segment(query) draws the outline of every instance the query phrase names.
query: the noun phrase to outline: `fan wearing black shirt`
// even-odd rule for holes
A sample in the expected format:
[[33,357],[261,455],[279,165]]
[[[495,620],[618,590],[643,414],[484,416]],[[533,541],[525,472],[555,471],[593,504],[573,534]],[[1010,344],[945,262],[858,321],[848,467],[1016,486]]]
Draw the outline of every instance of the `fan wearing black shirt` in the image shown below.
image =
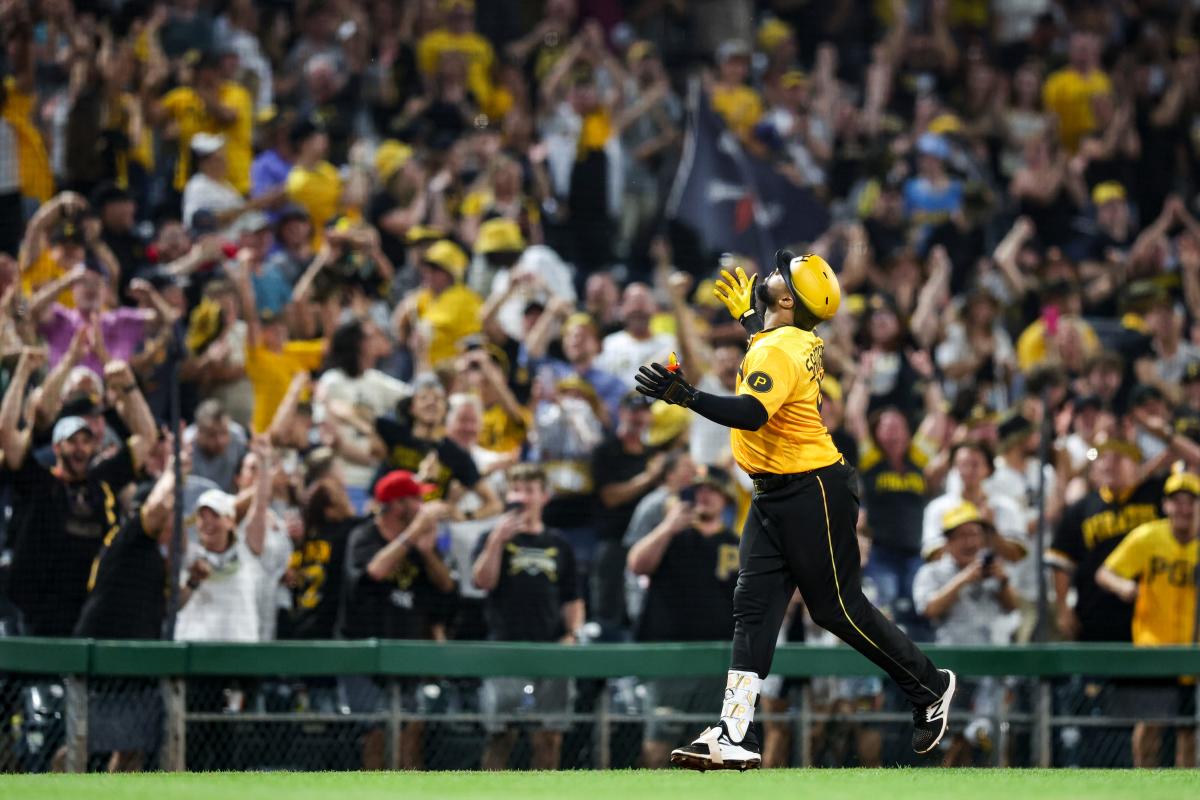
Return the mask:
[[626,624],[624,585],[626,553],[622,540],[640,500],[656,488],[662,481],[667,460],[665,453],[655,453],[644,443],[651,419],[650,407],[652,399],[631,391],[621,400],[616,433],[598,446],[592,456],[592,469],[599,501],[595,516],[598,542],[591,568],[590,612],[605,629],[619,629]]
[[[473,569],[474,585],[487,592],[485,615],[491,640],[508,641],[575,643],[584,617],[583,600],[578,596],[574,556],[569,542],[558,532],[544,526],[542,515],[549,496],[545,473],[537,466],[523,463],[509,470],[506,501],[510,510],[500,518],[496,527],[478,542]],[[486,715],[510,715],[524,708],[529,699],[525,688],[531,681],[517,677],[485,679],[481,692],[481,707]],[[533,768],[541,770],[559,768],[564,722],[550,720],[532,734]],[[543,679],[534,681],[533,710],[541,714],[565,714],[571,710],[572,687],[567,679]],[[498,770],[506,768],[518,731],[494,720],[486,725],[491,735],[483,758],[483,769]]]
[[[448,515],[444,502],[422,500],[433,488],[416,480],[410,472],[397,469],[378,481],[373,492],[379,507],[373,518],[351,532],[347,547],[338,630],[342,639],[445,639],[445,631],[431,622],[431,610],[439,597],[453,593],[457,584],[437,548],[438,525]],[[341,683],[352,710],[372,713],[385,710],[389,705],[386,691],[370,678],[349,675]],[[400,765],[407,769],[421,769],[423,744],[423,723],[410,723],[401,730]],[[378,727],[366,735],[363,746],[363,769],[383,769],[385,732]]]
[[[1110,438],[1096,443],[1090,478],[1094,489],[1065,510],[1046,556],[1047,562],[1053,567],[1057,623],[1060,635],[1067,639],[1089,642],[1130,642],[1133,607],[1098,586],[1095,580],[1095,573],[1126,535],[1141,524],[1160,518],[1163,481],[1153,476],[1173,458],[1171,449],[1144,463],[1140,451],[1131,442]],[[1076,603],[1073,609],[1067,602],[1070,587],[1076,589]]]
[[[630,549],[627,564],[631,573],[651,578],[635,637],[640,642],[671,641],[722,641],[733,634],[733,597],[739,567],[738,536],[730,529],[726,512],[735,500],[729,477],[721,470],[711,469],[670,506],[662,523]],[[672,743],[684,736],[686,725],[667,725],[657,721],[662,708],[677,714],[699,713],[721,689],[720,680],[702,679],[650,681],[645,684],[647,707],[655,712],[646,729],[642,750],[643,767],[652,768],[666,766]]]
[[117,495],[135,478],[157,438],[155,424],[126,364],[114,361],[106,369],[106,379],[121,419],[135,434],[113,454],[94,462],[99,442],[87,420],[79,416],[64,416],[55,423],[50,440],[55,462],[48,469],[31,452],[32,428],[18,429],[17,422],[25,389],[39,355],[29,348],[22,353],[14,377],[0,407],[0,444],[8,469],[13,472],[12,599],[24,614],[28,636],[71,636],[87,595],[88,575],[105,538],[115,533],[120,523]]
[[355,516],[352,502],[337,469],[332,450],[318,447],[308,458],[305,477],[306,499],[301,511],[304,537],[293,552],[289,565],[288,584],[292,589],[293,607],[280,627],[288,639],[333,639],[341,597],[348,541],[351,532],[362,524],[363,520]]
[[[79,638],[160,640],[165,616],[168,574],[165,553],[173,533],[174,465],[169,461],[160,478],[135,495],[134,506],[140,510],[107,536],[92,568],[88,583],[88,595],[73,634]],[[157,680],[96,679],[89,686],[90,717],[88,752],[110,752],[109,772],[142,771],[146,754],[158,746],[162,724],[162,702]]]
[[455,500],[452,490],[455,483],[467,490],[475,490],[483,479],[469,453],[442,434],[448,407],[445,390],[435,376],[427,375],[415,379],[412,397],[401,401],[394,418],[380,417],[375,420],[374,438],[371,445],[371,457],[384,460],[377,479],[394,470],[403,470],[419,475],[431,485],[426,500]]

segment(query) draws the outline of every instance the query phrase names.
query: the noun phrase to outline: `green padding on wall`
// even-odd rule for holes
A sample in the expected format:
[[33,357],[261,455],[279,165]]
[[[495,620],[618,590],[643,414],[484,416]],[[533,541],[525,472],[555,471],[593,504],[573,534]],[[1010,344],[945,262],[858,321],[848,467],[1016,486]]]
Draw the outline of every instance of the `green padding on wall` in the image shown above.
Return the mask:
[[91,647],[88,640],[79,640],[35,638],[0,638],[0,674],[17,672],[67,674],[79,674],[88,671]]
[[[643,677],[704,676],[723,673],[729,663],[728,643],[560,646],[555,644],[390,642],[281,642],[257,645],[200,643],[129,642],[0,638],[0,672],[112,675],[269,675],[286,676],[359,674],[431,676],[617,677],[631,675]],[[1200,674],[1200,647],[1138,648],[1119,645],[1053,644],[998,647],[931,647],[926,650],[935,662],[969,676],[1050,676],[1080,674],[1095,676],[1152,677]],[[855,676],[879,674],[877,667],[848,647],[781,646],[773,664],[773,673],[789,676]]]
[[376,674],[380,672],[379,644],[372,640],[351,642],[333,641],[298,642],[294,641],[245,646],[234,646],[209,643],[194,643],[189,646],[188,675],[319,675]]
[[90,674],[116,676],[154,676],[186,674],[189,647],[186,643],[166,642],[155,642],[109,641],[97,640],[92,643]]

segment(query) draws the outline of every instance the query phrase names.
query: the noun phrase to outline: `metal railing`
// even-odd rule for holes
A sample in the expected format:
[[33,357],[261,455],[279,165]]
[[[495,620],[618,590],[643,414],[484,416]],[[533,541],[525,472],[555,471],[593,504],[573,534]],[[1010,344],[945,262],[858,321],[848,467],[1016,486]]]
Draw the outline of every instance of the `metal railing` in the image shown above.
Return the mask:
[[[9,720],[42,718],[40,757],[16,764],[16,769],[49,769],[51,748],[63,758],[59,768],[80,772],[89,768],[89,736],[113,704],[97,707],[98,695],[128,680],[161,698],[161,732],[156,767],[166,770],[230,768],[354,768],[364,731],[382,729],[382,767],[406,767],[400,744],[406,730],[422,729],[427,765],[433,768],[470,768],[478,765],[470,749],[484,742],[488,725],[552,723],[565,730],[563,761],[565,766],[603,768],[631,765],[647,724],[685,724],[689,732],[711,722],[719,699],[714,693],[711,709],[687,709],[663,715],[638,700],[638,680],[721,678],[730,658],[727,644],[582,645],[398,642],[285,642],[256,645],[18,639],[0,639],[0,709]],[[1057,644],[1000,647],[928,648],[931,658],[969,680],[992,678],[989,689],[999,701],[984,711],[971,713],[965,694],[955,713],[960,720],[981,719],[989,732],[984,764],[1044,766],[1072,763],[1068,750],[1096,750],[1097,732],[1129,729],[1139,708],[1115,714],[1097,699],[1113,679],[1153,680],[1200,674],[1200,649]],[[818,692],[809,680],[833,675],[838,679],[877,676],[878,670],[852,650],[842,647],[786,646],[776,653],[774,672],[796,680],[786,712],[759,712],[757,720],[784,723],[791,734],[792,763],[807,766],[822,762],[815,750],[828,748],[831,731],[885,731],[887,742],[906,736],[911,717],[900,702],[879,701],[872,709],[850,709],[828,701],[837,691]],[[472,680],[515,676],[527,679],[573,679],[588,692],[566,710],[489,713],[474,705]],[[369,676],[377,682],[383,702],[367,711],[334,699],[331,676]],[[52,687],[38,695],[46,713],[29,706],[15,713],[14,687],[26,693],[30,686]],[[1200,702],[1191,716],[1171,714],[1154,719],[1156,725],[1200,730]],[[1126,733],[1110,734],[1099,749],[1111,754],[1128,751]],[[447,702],[443,694],[453,694],[466,702]],[[325,701],[309,702],[309,689]],[[53,686],[63,688],[56,705]],[[1200,701],[1200,686],[1190,688]]]

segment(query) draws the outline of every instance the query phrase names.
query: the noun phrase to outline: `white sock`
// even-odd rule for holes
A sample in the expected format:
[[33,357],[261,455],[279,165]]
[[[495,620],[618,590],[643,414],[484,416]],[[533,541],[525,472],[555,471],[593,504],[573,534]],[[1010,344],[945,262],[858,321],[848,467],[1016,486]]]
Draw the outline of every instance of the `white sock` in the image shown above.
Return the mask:
[[729,669],[721,716],[730,737],[734,742],[741,743],[753,722],[754,708],[762,687],[762,679],[755,673]]

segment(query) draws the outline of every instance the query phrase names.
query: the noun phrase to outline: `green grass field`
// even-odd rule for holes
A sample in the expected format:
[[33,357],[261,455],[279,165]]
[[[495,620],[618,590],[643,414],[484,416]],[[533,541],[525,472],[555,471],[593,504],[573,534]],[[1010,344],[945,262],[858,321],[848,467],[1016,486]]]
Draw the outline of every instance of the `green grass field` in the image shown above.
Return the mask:
[[615,800],[732,800],[796,800],[807,797],[822,800],[994,800],[1178,800],[1200,798],[1200,771],[960,770],[890,770],[780,770],[740,773],[643,772],[639,771],[534,773],[255,773],[35,776],[0,776],[0,798],[7,800],[75,798],[106,800],[256,800],[263,797],[296,800],[393,800],[400,798],[450,798],[466,800],[581,800],[600,797]]

